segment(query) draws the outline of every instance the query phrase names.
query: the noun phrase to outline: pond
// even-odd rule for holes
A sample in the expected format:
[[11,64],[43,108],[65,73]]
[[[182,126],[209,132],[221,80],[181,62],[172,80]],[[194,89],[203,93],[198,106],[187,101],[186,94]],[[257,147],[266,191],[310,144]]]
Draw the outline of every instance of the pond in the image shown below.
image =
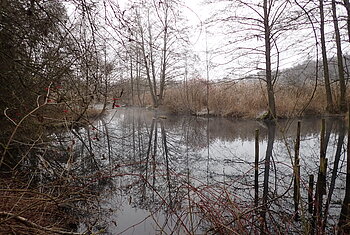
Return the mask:
[[[79,228],[81,232],[88,229],[107,234],[246,234],[264,230],[276,234],[297,234],[310,228],[313,211],[309,211],[310,175],[317,181],[320,163],[320,141],[321,119],[301,119],[300,164],[300,197],[297,211],[295,207],[293,174],[294,148],[297,132],[297,120],[283,120],[276,124],[251,120],[240,120],[220,118],[209,118],[189,116],[175,116],[140,108],[125,108],[111,109],[104,118],[95,122],[93,127],[76,129],[67,137],[71,143],[75,158],[66,167],[80,174],[97,174],[93,183],[98,189],[100,201],[92,210],[91,216],[85,216]],[[338,222],[346,185],[346,127],[342,119],[328,118],[326,122],[325,139],[327,144],[326,155],[328,160],[326,178],[327,182],[326,187],[327,194],[322,197],[326,216],[327,231],[333,231]],[[259,152],[258,168],[255,168],[256,144],[256,129],[259,129]]]

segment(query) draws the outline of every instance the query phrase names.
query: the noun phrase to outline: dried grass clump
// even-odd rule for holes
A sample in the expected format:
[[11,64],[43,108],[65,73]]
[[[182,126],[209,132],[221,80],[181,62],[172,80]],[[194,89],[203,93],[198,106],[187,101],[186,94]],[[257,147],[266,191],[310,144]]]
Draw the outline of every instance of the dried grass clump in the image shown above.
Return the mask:
[[237,83],[239,84],[230,85],[220,84],[216,86],[211,97],[209,104],[210,104],[209,108],[214,111],[215,114],[219,116],[232,117],[241,117],[245,118],[254,117],[266,107],[266,100],[261,98],[264,97],[264,93],[259,84]]
[[87,199],[87,195],[66,184],[65,185],[60,182],[52,183],[48,185],[35,186],[31,177],[15,174],[16,175],[2,175],[0,182],[0,234],[73,234],[79,234],[72,231],[77,228],[78,221],[76,216],[69,212],[73,202]]
[[322,87],[319,87],[315,90],[311,84],[303,87],[289,86],[277,86],[275,90],[276,106],[277,112],[279,117],[286,118],[309,115],[320,115],[325,112],[324,108],[326,105],[325,95]]
[[207,105],[207,99],[206,97],[207,89],[205,81],[199,80],[194,80],[185,84],[181,84],[175,87],[173,87],[167,90],[165,98],[163,104],[168,110],[174,113],[187,113],[194,114],[204,109]]

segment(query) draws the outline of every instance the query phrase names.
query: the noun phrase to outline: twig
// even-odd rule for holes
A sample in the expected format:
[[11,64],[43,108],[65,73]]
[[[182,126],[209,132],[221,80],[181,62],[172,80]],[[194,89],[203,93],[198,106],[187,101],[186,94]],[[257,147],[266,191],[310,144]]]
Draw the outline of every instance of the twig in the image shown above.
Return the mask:
[[79,233],[63,231],[53,229],[41,226],[37,224],[32,222],[25,218],[21,216],[19,216],[15,214],[7,212],[0,212],[0,217],[10,217],[19,221],[31,227],[42,230],[55,233],[67,235],[81,235],[86,233]]
[[15,135],[18,129],[24,120],[28,117],[34,113],[43,106],[47,104],[50,91],[51,83],[48,88],[47,93],[45,97],[44,103],[41,105],[40,106],[39,100],[40,96],[37,97],[37,107],[36,107],[22,118],[18,123],[16,123],[10,118],[6,115],[6,113],[7,107],[4,111],[5,116],[11,120],[16,126],[7,142],[7,143],[4,148],[0,162],[0,167],[1,167],[4,161],[7,151],[9,148],[11,142],[12,142]]

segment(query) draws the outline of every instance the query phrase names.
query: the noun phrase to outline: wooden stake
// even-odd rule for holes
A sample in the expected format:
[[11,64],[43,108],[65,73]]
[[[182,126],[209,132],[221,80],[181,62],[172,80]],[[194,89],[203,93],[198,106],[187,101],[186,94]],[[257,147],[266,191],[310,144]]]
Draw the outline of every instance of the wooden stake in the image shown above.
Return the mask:
[[299,215],[298,210],[300,198],[300,161],[299,157],[300,147],[300,131],[301,125],[300,121],[298,121],[297,128],[297,133],[295,145],[294,167],[294,196],[293,194],[295,210],[295,215],[294,219],[297,220],[299,220]]
[[255,132],[255,207],[258,207],[258,202],[259,198],[258,189],[259,189],[258,180],[259,162],[259,129],[256,129]]
[[308,197],[308,211],[311,215],[313,212],[313,198],[314,182],[314,175],[309,175],[309,180]]

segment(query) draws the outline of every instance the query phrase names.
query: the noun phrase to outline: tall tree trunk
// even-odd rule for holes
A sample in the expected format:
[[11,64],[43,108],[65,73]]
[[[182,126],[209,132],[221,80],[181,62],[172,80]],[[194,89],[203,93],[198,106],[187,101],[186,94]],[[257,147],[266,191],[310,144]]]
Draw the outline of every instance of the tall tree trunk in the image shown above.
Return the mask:
[[268,103],[269,108],[268,113],[268,118],[271,119],[275,119],[276,117],[275,99],[274,94],[272,73],[271,64],[271,29],[269,24],[270,6],[268,6],[268,0],[264,0],[263,6],[264,12],[264,27],[265,47],[265,51],[266,81],[267,85]]
[[[159,106],[157,104],[156,90],[154,90],[154,87],[152,83],[151,70],[150,65],[151,67],[152,62],[149,58],[149,56],[146,52],[145,44],[144,31],[140,21],[141,21],[141,16],[136,12],[138,19],[138,24],[140,32],[141,40],[141,49],[144,62],[145,66],[147,79],[153,102],[153,106],[155,107]],[[147,63],[150,61],[150,64]]]
[[133,107],[134,105],[134,82],[133,69],[133,65],[132,56],[130,56],[130,78],[131,94],[131,103]]
[[157,107],[157,99],[156,94],[153,88],[151,77],[151,71],[150,67],[148,63],[148,55],[147,57],[144,45],[144,40],[142,35],[142,50],[144,62],[146,70],[146,73],[147,79],[151,94],[154,107]]
[[335,35],[336,38],[337,54],[338,69],[339,75],[339,85],[340,91],[339,104],[339,108],[340,112],[344,113],[347,109],[346,102],[346,88],[344,71],[343,58],[341,45],[341,41],[339,29],[338,22],[336,7],[336,1],[332,0],[332,13],[334,25]]
[[141,95],[140,82],[141,72],[141,68],[140,63],[141,65],[140,52],[138,47],[136,50],[136,89],[138,101],[140,106],[143,106],[144,104],[142,100],[141,99]]
[[347,23],[348,37],[349,43],[350,41],[350,4],[349,0],[344,0],[344,5],[347,11]]
[[334,113],[334,108],[333,104],[332,93],[330,83],[329,72],[327,54],[325,41],[324,22],[324,14],[323,1],[325,0],[319,0],[320,20],[320,27],[321,41],[322,55],[323,63],[323,67],[325,86],[326,93],[327,105],[326,110],[330,113]]
[[154,53],[153,49],[154,45],[153,42],[152,25],[150,21],[150,14],[148,10],[148,25],[149,43],[149,59],[151,71],[153,86],[154,93],[154,97],[153,99],[155,100],[154,105],[155,108],[158,107],[159,103],[157,88],[156,74],[155,67],[154,63],[155,63]]
[[167,53],[168,29],[168,6],[166,2],[165,5],[166,9],[165,11],[164,28],[163,43],[162,62],[161,73],[160,82],[159,99],[159,103],[162,103],[164,97],[164,93],[166,76],[166,70],[167,66],[166,62],[167,58]]

